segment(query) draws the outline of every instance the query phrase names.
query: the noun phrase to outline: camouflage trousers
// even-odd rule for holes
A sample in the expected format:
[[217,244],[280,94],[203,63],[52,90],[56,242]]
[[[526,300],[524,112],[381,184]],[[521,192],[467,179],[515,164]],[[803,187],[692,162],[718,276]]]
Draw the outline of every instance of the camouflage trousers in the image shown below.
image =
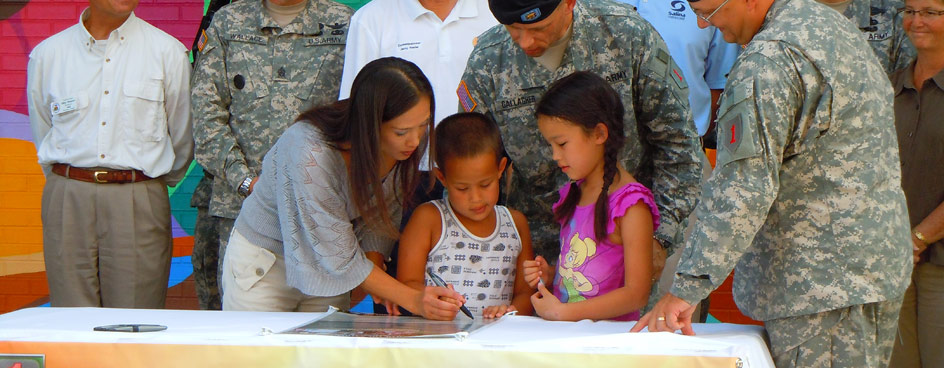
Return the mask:
[[197,217],[194,229],[194,243],[191,259],[196,292],[200,309],[205,310],[222,310],[218,279],[219,250],[220,242],[217,222],[217,218],[209,215],[208,207],[197,207]]
[[766,321],[765,325],[769,337],[771,354],[777,368],[851,367],[860,368],[887,368],[892,350],[902,298],[893,299],[895,300],[857,305],[819,313]]
[[[214,217],[217,224],[219,239],[219,249],[217,266],[219,271],[223,269],[223,263],[225,252],[227,246],[235,223],[235,219],[232,219],[220,217]],[[219,291],[222,295],[222,273],[220,272],[217,278],[218,285],[220,285]]]

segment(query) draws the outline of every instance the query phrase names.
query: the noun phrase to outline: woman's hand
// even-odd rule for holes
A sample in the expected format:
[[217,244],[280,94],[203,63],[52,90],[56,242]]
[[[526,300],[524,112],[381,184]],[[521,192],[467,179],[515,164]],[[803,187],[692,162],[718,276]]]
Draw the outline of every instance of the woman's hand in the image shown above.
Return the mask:
[[452,289],[450,284],[450,288],[427,286],[420,295],[420,300],[416,301],[420,310],[413,312],[431,320],[453,320],[459,311],[459,307],[465,302],[465,298],[460,294]]
[[919,239],[912,233],[912,237],[911,237],[913,244],[913,264],[917,264],[920,260],[921,255],[927,248],[929,245]]
[[540,279],[545,285],[551,283],[554,274],[554,270],[546,261],[543,257],[539,255],[533,260],[527,260],[523,262],[523,271],[524,279],[531,288],[537,288]]
[[548,290],[543,283],[538,285],[538,291],[531,296],[531,301],[535,311],[538,315],[547,320],[553,320],[557,321],[562,320],[567,320],[565,314],[567,305],[563,303]]
[[483,318],[488,319],[499,318],[507,313],[518,310],[512,305],[498,305],[496,306],[490,306],[486,308],[483,312]]

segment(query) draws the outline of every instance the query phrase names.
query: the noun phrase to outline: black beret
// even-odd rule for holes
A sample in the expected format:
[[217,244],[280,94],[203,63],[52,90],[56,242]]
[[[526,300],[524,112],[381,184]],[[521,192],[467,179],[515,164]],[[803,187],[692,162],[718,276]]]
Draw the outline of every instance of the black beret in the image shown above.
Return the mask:
[[508,25],[515,23],[529,24],[538,22],[548,17],[552,13],[562,0],[489,0],[489,7],[493,15],[501,24]]

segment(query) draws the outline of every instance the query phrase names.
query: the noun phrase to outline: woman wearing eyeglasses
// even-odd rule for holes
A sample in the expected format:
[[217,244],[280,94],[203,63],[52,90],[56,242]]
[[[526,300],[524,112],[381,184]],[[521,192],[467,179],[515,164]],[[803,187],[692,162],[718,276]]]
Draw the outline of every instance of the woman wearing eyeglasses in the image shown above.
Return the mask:
[[944,157],[944,0],[906,0],[902,12],[904,29],[917,50],[917,58],[910,66],[890,75],[895,91],[896,122],[902,165],[902,182],[909,210],[915,263],[911,282],[904,297],[899,323],[900,338],[896,340],[890,367],[944,367],[944,242]]

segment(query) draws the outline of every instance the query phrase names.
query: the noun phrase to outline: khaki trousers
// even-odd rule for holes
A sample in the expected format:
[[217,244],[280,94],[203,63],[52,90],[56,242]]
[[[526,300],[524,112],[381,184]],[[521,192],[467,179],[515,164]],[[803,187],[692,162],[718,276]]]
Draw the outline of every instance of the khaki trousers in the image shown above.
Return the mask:
[[306,295],[297,289],[287,285],[284,256],[254,245],[234,229],[229,237],[221,272],[223,295],[223,311],[237,310],[241,311],[326,312],[331,305],[345,311],[350,308],[351,298],[349,292],[337,296],[323,297]]
[[944,368],[944,266],[924,262],[915,266],[912,276],[912,280],[904,296],[898,327],[899,333],[896,339],[891,361],[889,367],[896,368],[914,367],[935,368]]
[[52,307],[86,307],[163,308],[167,290],[172,247],[169,200],[166,185],[162,179],[123,184],[97,184],[70,179],[51,173],[47,176],[43,192],[41,212],[43,227],[44,257]]

